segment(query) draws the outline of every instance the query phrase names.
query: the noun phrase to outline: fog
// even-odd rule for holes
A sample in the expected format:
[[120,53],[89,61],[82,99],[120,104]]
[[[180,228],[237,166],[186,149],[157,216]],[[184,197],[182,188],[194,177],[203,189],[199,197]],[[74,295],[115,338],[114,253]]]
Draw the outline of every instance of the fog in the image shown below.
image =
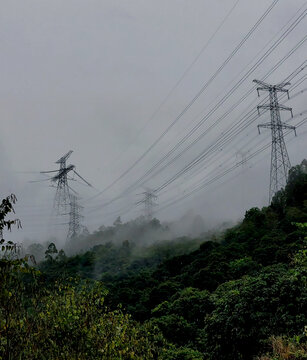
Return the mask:
[[[156,189],[166,182],[227,131],[230,126],[265,99],[264,92],[259,99],[255,90],[200,140],[162,170],[143,184],[132,186],[182,139],[214,106],[265,52],[267,43],[281,34],[281,29],[306,8],[304,0],[279,1],[247,41],[188,110],[136,166],[132,166],[149,148],[178,116],[236,47],[273,1],[171,0],[142,1],[94,0],[30,0],[26,1],[2,0],[0,13],[1,71],[0,94],[0,157],[1,167],[0,190],[2,198],[12,193],[17,195],[16,216],[21,219],[23,228],[7,235],[8,239],[45,242],[53,236],[65,242],[68,226],[69,216],[54,216],[52,208],[56,189],[49,181],[29,182],[48,179],[40,171],[58,169],[56,161],[69,150],[74,150],[67,163],[75,165],[77,170],[93,187],[74,182],[69,185],[80,194],[84,218],[81,223],[94,233],[101,225],[109,226],[119,215],[125,223],[145,213],[142,205],[136,206],[146,188]],[[166,207],[170,203],[186,194],[203,179],[213,179],[226,169],[237,164],[262,145],[270,142],[270,131],[265,129],[258,135],[257,124],[269,122],[269,113],[265,113],[226,144],[221,146],[210,156],[159,192],[154,215],[164,224],[169,224],[174,236],[186,235],[196,236],[223,223],[240,219],[249,207],[268,205],[270,161],[270,148],[181,201]],[[252,79],[262,79],[298,42],[306,37],[306,16],[262,63],[246,79],[186,143],[175,151],[171,159],[218,120],[253,87]],[[306,69],[293,79],[290,101],[283,97],[282,103],[293,108],[294,119],[286,112],[282,112],[282,120],[294,126],[306,117]],[[306,60],[307,40],[265,80],[269,83],[280,83]],[[306,123],[297,129],[297,138],[291,132],[285,137],[292,166],[306,158]]]

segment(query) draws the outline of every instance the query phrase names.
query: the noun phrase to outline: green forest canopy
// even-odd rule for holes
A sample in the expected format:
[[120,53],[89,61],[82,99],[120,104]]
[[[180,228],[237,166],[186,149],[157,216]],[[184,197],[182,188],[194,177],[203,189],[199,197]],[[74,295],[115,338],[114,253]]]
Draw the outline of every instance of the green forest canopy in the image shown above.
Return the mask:
[[[307,174],[304,166],[297,166],[291,169],[287,186],[276,194],[270,206],[261,209],[253,208],[247,211],[242,222],[226,231],[221,235],[197,239],[182,238],[141,248],[139,244],[128,241],[116,243],[105,241],[86,252],[70,257],[51,243],[45,253],[46,258],[36,266],[30,265],[28,259],[20,259],[14,255],[14,244],[3,243],[4,248],[1,260],[0,319],[0,353],[3,359],[66,359],[226,359],[253,359],[262,354],[262,359],[306,359],[307,291],[307,233]],[[1,230],[9,225],[3,221],[11,210],[10,199],[6,199],[6,204],[1,209]],[[160,223],[146,224],[162,231]],[[95,241],[99,239],[99,233],[95,233]]]

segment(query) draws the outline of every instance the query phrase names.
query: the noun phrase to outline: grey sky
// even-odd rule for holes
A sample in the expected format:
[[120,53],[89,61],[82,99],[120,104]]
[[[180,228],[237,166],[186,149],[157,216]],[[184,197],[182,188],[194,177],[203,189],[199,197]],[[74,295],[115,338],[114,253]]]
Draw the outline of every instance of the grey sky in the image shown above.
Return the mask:
[[[75,150],[69,161],[77,166],[77,170],[100,190],[106,187],[134,162],[164,130],[181,111],[230,53],[273,0],[240,0],[229,18],[197,62],[155,118],[148,124],[148,120],[218,26],[235,1],[217,0],[107,0],[0,0],[0,42],[1,46],[0,69],[0,104],[1,122],[0,143],[2,171],[0,183],[2,197],[13,191],[19,199],[18,214],[24,225],[24,230],[17,236],[38,238],[46,236],[54,191],[46,182],[31,184],[27,181],[43,178],[37,174],[25,174],[21,172],[56,169],[55,161],[70,149]],[[113,221],[118,210],[131,206],[131,210],[122,215],[125,220],[138,215],[133,206],[143,188],[130,192],[125,198],[95,212],[90,211],[122,192],[164,155],[199,119],[193,120],[201,111],[204,115],[229,88],[229,84],[266,44],[306,2],[302,0],[280,0],[267,18],[189,111],[137,167],[107,192],[94,200],[84,203],[85,221],[91,230]],[[177,217],[192,208],[210,221],[241,217],[244,208],[266,205],[268,190],[270,151],[268,150],[242,168],[235,171],[202,192],[157,215],[162,221]],[[267,114],[260,118],[218,155],[213,164],[199,174],[181,178],[159,197],[159,203],[180,195],[192,184],[227,160],[225,167],[237,162],[235,153],[242,148],[248,151],[259,142],[256,125],[269,119]],[[230,115],[179,160],[145,185],[155,188],[165,181],[199,153],[237,119],[254,100],[255,107],[260,100],[255,92]],[[306,17],[302,22],[216,113],[206,124],[211,124],[248,90],[253,86],[252,79],[263,77],[306,33]],[[306,59],[307,42],[266,80],[273,83],[281,81]],[[306,124],[299,129],[297,139],[291,134],[287,137],[289,154],[293,164],[300,162],[306,155]],[[288,102],[296,114],[306,109],[306,91]],[[75,185],[84,200],[94,195],[96,191]],[[270,139],[270,131],[262,131],[264,143]],[[307,87],[306,81],[295,90],[295,94]],[[135,135],[146,125],[139,137]],[[289,118],[288,114],[283,114],[284,121]],[[303,119],[298,117],[293,124]]]

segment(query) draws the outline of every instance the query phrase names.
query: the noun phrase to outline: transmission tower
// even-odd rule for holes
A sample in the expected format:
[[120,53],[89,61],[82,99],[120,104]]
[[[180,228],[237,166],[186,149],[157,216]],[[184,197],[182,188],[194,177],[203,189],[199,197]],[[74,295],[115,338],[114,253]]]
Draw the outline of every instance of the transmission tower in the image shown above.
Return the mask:
[[149,189],[138,195],[144,195],[144,198],[138,202],[137,201],[137,205],[141,204],[145,204],[144,205],[145,216],[148,221],[152,220],[154,210],[153,212],[154,205],[155,206],[157,206],[157,203],[154,201],[157,200],[157,195],[156,195],[154,190],[149,190]]
[[269,92],[269,104],[259,105],[257,108],[260,115],[260,109],[265,109],[270,110],[271,121],[270,122],[258,125],[258,130],[260,135],[260,128],[266,128],[271,129],[272,140],[271,155],[270,181],[269,198],[270,203],[274,194],[286,185],[288,177],[288,173],[291,167],[289,158],[284,139],[283,129],[289,129],[294,130],[296,136],[296,127],[285,124],[281,120],[280,111],[283,110],[290,111],[293,118],[292,108],[281,105],[278,102],[277,92],[286,92],[289,99],[289,91],[283,87],[291,84],[286,82],[275,85],[271,85],[259,80],[252,80],[256,83],[261,86],[257,88],[258,96],[260,90],[267,91]]
[[61,165],[57,175],[52,180],[57,182],[56,192],[54,200],[54,207],[59,214],[62,211],[66,211],[69,204],[70,199],[70,195],[67,175],[70,171],[74,169],[74,165],[69,165],[67,168],[66,163],[67,160],[70,156],[72,152],[71,150],[62,157],[54,163]]
[[78,202],[79,198],[75,195],[71,194],[70,197],[70,210],[69,214],[70,218],[69,223],[69,231],[68,229],[67,239],[72,239],[76,237],[80,234],[82,226],[81,227],[80,221],[84,218],[81,214],[81,212],[83,208]]
[[61,215],[64,213],[66,213],[71,202],[71,192],[77,193],[68,185],[68,180],[76,180],[72,178],[68,178],[68,173],[72,172],[76,175],[86,184],[91,187],[93,186],[83,178],[75,169],[75,165],[66,165],[67,158],[69,158],[73,151],[71,150],[68,152],[58,160],[55,163],[60,165],[60,168],[57,170],[45,171],[41,171],[41,173],[52,173],[56,172],[57,174],[50,178],[51,182],[56,183],[56,193],[54,198],[54,202],[53,206],[56,212],[56,214]]

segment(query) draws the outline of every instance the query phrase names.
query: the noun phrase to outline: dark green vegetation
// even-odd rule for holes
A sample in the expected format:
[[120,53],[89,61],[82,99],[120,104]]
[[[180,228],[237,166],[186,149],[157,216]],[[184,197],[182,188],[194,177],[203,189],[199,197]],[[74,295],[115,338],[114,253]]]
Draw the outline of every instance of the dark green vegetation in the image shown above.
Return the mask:
[[[1,261],[0,348],[3,354],[11,353],[10,359],[169,359],[217,359],[221,360],[252,359],[306,359],[307,291],[307,175],[302,165],[291,169],[288,185],[274,197],[271,206],[261,209],[253,208],[246,212],[244,219],[241,223],[218,236],[193,240],[182,238],[146,246],[129,239],[116,243],[108,241],[107,233],[128,225],[117,223],[90,236],[91,241],[95,238],[95,246],[89,251],[68,258],[51,243],[45,253],[46,259],[34,268],[24,261],[3,256]],[[157,220],[150,224],[141,224],[140,233],[153,227],[159,231],[165,231]]]
[[[48,278],[48,281],[71,276],[78,276],[82,278],[90,278],[98,280],[105,279],[113,279],[114,273],[119,278],[125,278],[135,275],[145,269],[152,269],[165,260],[170,258],[175,255],[181,255],[197,249],[202,240],[198,239],[192,240],[184,237],[169,241],[162,241],[158,242],[154,245],[144,246],[125,240],[119,245],[109,242],[103,242],[103,244],[94,246],[91,250],[68,258],[62,250],[57,254],[57,249],[52,250],[53,243],[48,251],[56,251],[53,255],[48,255],[48,261],[40,263],[40,268]],[[146,226],[151,227],[151,222]],[[53,259],[57,261],[49,261]]]
[[[23,359],[27,360],[90,359],[155,359],[167,356],[171,350],[171,346],[167,345],[161,334],[150,323],[142,325],[132,320],[128,314],[124,314],[119,308],[112,311],[105,306],[104,301],[107,291],[101,282],[69,279],[57,282],[46,282],[46,277],[34,267],[29,265],[28,257],[21,258],[18,246],[12,242],[0,240],[1,246],[0,269],[0,359],[7,360]],[[11,227],[20,222],[6,220],[6,216],[13,210],[14,196],[10,196],[2,201],[0,205],[0,230]],[[66,259],[62,251],[54,260],[57,250],[51,243],[46,252],[46,263],[61,262]]]

